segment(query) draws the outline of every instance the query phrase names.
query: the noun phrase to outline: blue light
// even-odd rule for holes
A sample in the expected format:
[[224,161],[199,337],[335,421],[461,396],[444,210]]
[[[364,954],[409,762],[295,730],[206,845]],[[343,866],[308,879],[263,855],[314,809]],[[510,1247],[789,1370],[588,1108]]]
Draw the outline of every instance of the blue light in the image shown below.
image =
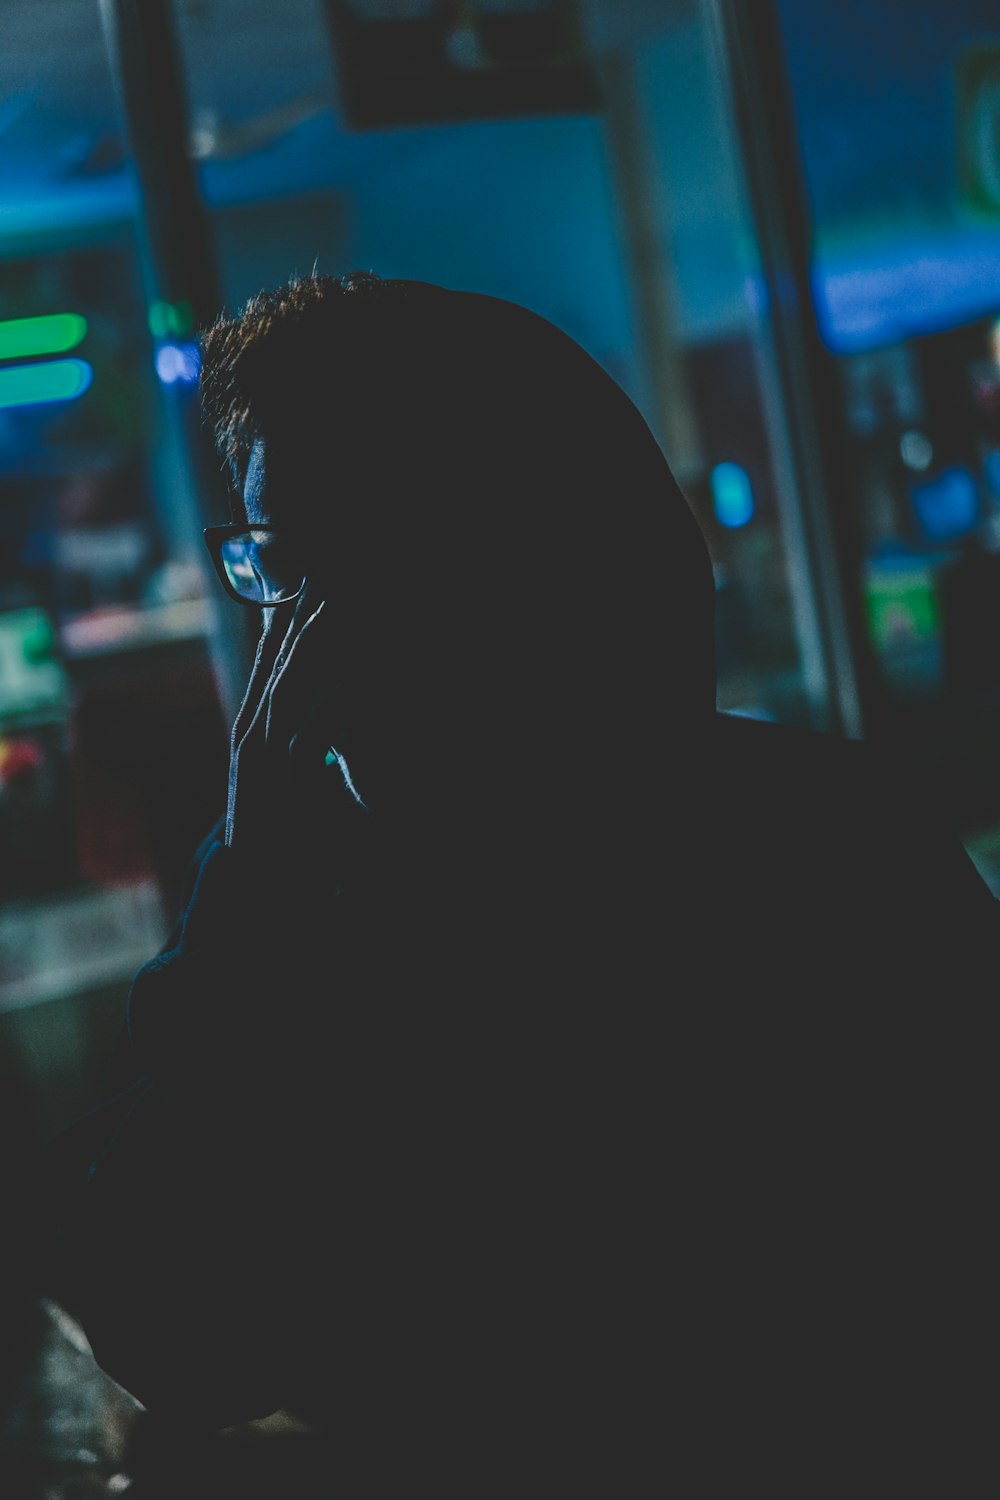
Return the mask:
[[911,487],[911,499],[918,522],[926,537],[934,541],[948,541],[967,534],[975,528],[978,518],[978,491],[973,474],[966,468],[952,465],[933,478]]
[[750,521],[754,513],[754,501],[749,475],[739,464],[724,461],[713,469],[711,475],[711,488],[715,515],[722,525],[731,529],[742,527]]
[[995,288],[1000,268],[1000,235],[993,225],[916,233],[900,228],[869,249],[860,244],[835,251],[820,249],[812,275],[816,311],[823,340],[835,354],[848,354],[952,327],[963,321],[973,321],[995,312]]
[[49,402],[74,400],[83,394],[91,384],[93,372],[89,363],[81,359],[73,359],[41,360],[32,363],[10,365],[0,368],[0,408],[35,405]]
[[197,346],[192,343],[177,344],[173,343],[163,343],[156,349],[155,364],[158,377],[165,384],[173,384],[179,382],[186,384],[195,384],[199,378],[200,364]]

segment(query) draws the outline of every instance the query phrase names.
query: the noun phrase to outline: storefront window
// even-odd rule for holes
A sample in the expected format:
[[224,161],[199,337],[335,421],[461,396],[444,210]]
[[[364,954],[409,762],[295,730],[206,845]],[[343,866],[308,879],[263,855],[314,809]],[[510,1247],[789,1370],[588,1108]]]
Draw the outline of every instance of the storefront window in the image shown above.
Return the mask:
[[786,453],[788,416],[776,374],[758,242],[723,49],[709,5],[663,4],[654,26],[647,7],[645,30],[623,50],[612,53],[612,76],[624,76],[623,108],[631,101],[636,137],[624,163],[642,176],[635,190],[641,216],[635,257],[636,284],[647,286],[646,301],[665,310],[672,350],[652,399],[658,430],[709,541],[716,572],[719,708],[787,722],[831,728],[831,688],[825,663],[814,588],[799,529],[801,499]]
[[178,13],[203,198],[208,208],[222,296],[231,309],[260,287],[314,266],[331,273],[359,267],[508,296],[547,316],[581,342],[625,387],[650,421],[710,538],[718,586],[720,705],[761,716],[825,724],[827,696],[807,573],[790,565],[788,530],[797,500],[774,439],[781,398],[769,389],[752,228],[741,192],[734,126],[705,18],[697,5],[668,0],[635,13],[610,5],[385,6],[298,0],[291,11],[246,13],[234,0],[214,0]]
[[871,726],[873,736],[905,747],[926,769],[952,814],[995,878],[995,827],[1000,821],[1000,174],[1000,22],[994,5],[967,0],[951,4],[849,1],[834,7],[778,7],[813,223],[815,304],[824,341],[837,364],[850,439],[851,486],[838,503],[852,508],[869,635],[879,668],[879,691]]

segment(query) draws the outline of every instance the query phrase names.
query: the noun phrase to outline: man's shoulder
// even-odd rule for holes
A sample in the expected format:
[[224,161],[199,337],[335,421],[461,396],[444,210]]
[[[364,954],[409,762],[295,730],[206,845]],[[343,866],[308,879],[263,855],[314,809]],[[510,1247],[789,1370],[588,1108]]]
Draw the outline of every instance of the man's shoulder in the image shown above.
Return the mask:
[[719,712],[715,721],[708,764],[721,796],[750,812],[756,810],[774,826],[785,813],[795,819],[807,812],[822,822],[847,816],[850,822],[870,815],[875,807],[884,803],[886,791],[894,779],[885,756],[872,745],[818,729]]
[[794,761],[810,767],[821,764],[858,770],[859,774],[879,759],[879,752],[870,744],[818,728],[721,711],[715,715],[714,727],[717,741],[727,753],[766,758],[767,764],[781,764],[783,768]]
[[840,890],[887,916],[894,908],[912,915],[921,910],[953,919],[968,913],[994,930],[1000,910],[968,854],[957,827],[913,756],[905,751],[810,728],[718,714],[713,769],[716,782],[730,781],[719,797],[737,837],[756,838],[769,850],[772,870],[783,864],[792,883],[799,875],[823,873]]

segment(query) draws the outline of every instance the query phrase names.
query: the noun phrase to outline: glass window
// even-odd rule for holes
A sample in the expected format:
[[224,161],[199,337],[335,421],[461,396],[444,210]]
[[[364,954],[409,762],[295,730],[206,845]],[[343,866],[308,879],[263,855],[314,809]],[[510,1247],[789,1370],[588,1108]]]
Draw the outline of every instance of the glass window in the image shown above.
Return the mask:
[[[278,12],[244,8],[235,0],[209,0],[178,13],[202,190],[210,215],[223,299],[232,309],[259,287],[315,266],[330,273],[360,267],[508,296],[544,314],[580,341],[623,385],[650,421],[709,535],[718,585],[720,705],[761,716],[825,723],[828,698],[808,575],[789,561],[796,495],[780,451],[780,397],[772,388],[755,268],[756,244],[740,186],[734,128],[709,29],[698,5],[666,1],[641,7],[483,4],[464,7],[386,6],[300,0]],[[518,67],[530,56],[535,82],[527,93]],[[516,42],[504,26],[519,13],[527,27]]]
[[1000,19],[994,4],[847,0],[835,6],[778,6],[813,225],[814,287],[821,333],[836,364],[849,437],[851,482],[837,503],[849,509],[869,636],[879,671],[871,734],[902,746],[922,764],[988,877],[997,884],[1000,867],[1000,455],[1000,155]]
[[619,16],[607,62],[611,105],[620,122],[620,202],[631,204],[626,220],[632,245],[633,289],[652,379],[647,396],[650,418],[700,519],[714,557],[717,591],[717,649],[720,709],[783,721],[831,728],[831,691],[811,575],[801,533],[800,497],[787,452],[787,415],[777,377],[758,240],[747,188],[726,64],[710,6],[676,3],[644,8],[645,25],[633,39]]

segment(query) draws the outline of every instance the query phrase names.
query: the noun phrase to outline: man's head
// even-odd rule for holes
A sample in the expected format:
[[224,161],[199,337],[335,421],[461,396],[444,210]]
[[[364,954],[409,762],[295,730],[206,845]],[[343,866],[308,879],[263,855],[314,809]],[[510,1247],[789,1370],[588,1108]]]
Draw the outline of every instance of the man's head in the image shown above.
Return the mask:
[[233,517],[268,524],[299,545],[304,569],[322,573],[366,670],[418,661],[468,695],[481,690],[567,701],[623,704],[662,694],[682,715],[714,708],[713,582],[705,542],[644,420],[626,395],[581,347],[544,318],[501,299],[356,271],[342,277],[309,276],[261,293],[236,318],[219,320],[203,337],[202,403],[239,495]]
[[[341,277],[315,276],[296,278],[279,287],[260,291],[235,318],[221,318],[202,336],[202,407],[237,488],[242,491],[255,442],[263,437],[272,442],[300,443],[311,437],[310,424],[319,421],[323,430],[315,435],[319,449],[326,444],[339,407],[358,409],[354,394],[361,386],[391,382],[392,345],[402,337],[402,283],[388,281],[366,272],[353,272]],[[427,286],[424,295],[438,291]]]

